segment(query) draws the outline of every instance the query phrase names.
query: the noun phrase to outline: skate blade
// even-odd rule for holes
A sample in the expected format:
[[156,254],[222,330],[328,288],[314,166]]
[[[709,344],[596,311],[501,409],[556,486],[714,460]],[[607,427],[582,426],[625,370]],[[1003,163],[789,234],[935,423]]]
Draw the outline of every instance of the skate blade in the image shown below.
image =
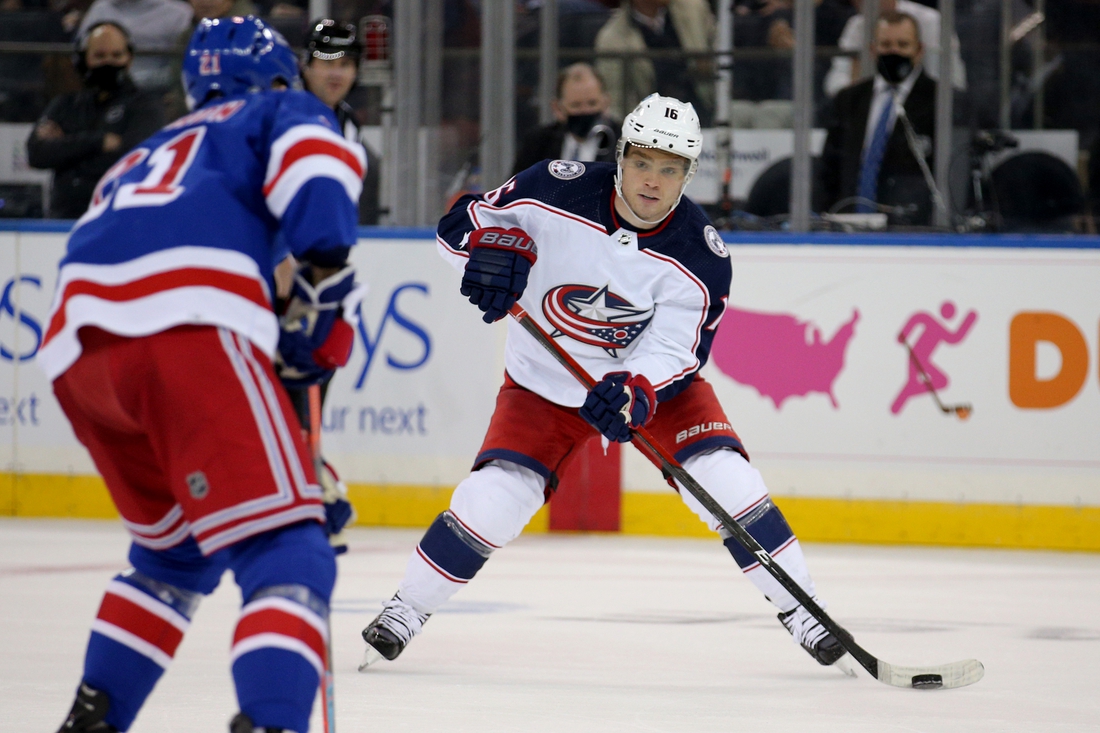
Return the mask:
[[360,665],[358,667],[358,672],[364,672],[371,666],[384,658],[380,653],[367,643]]
[[831,666],[845,675],[849,677],[855,678],[858,676],[853,665],[853,660],[850,654],[846,653],[836,661]]

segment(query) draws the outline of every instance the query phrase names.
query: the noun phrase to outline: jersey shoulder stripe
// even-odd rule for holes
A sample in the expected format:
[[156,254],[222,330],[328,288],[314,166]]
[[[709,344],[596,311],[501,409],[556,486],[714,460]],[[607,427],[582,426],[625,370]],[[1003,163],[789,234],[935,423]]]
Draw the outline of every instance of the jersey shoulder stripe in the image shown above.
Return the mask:
[[308,181],[320,177],[332,178],[342,184],[352,202],[358,202],[366,165],[365,154],[361,146],[349,142],[332,130],[318,124],[302,124],[290,128],[273,142],[263,187],[263,193],[273,214],[280,218],[295,196]]

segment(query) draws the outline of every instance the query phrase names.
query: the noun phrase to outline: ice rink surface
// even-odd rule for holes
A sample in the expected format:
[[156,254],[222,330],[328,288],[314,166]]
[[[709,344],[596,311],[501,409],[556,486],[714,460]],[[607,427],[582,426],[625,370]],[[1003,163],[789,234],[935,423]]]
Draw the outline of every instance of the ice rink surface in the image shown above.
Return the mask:
[[[806,555],[828,609],[871,653],[893,664],[939,664],[975,656],[985,664],[987,677],[976,685],[958,690],[922,691],[891,688],[862,675],[856,680],[819,666],[791,642],[772,609],[740,574],[719,541],[566,534],[525,536],[496,554],[474,581],[433,617],[399,660],[356,672],[363,645],[359,633],[395,589],[419,531],[353,529],[351,553],[342,556],[333,616],[338,731],[342,733],[408,731],[532,733],[752,731],[756,733],[922,733],[1007,731],[1100,732],[1100,555],[807,544]],[[0,520],[0,717],[4,730],[54,732],[70,706],[91,622],[108,579],[123,568],[128,536],[116,522]],[[228,668],[229,641],[240,599],[230,576],[200,609],[170,668],[131,730],[160,733],[224,732],[236,708]],[[321,730],[319,711],[310,730]]]

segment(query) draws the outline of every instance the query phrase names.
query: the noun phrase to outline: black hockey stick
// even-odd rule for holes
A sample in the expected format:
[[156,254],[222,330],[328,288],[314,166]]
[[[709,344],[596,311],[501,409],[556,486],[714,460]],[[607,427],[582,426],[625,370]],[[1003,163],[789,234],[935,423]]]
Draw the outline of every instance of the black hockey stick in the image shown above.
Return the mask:
[[904,334],[899,334],[898,341],[905,346],[911,361],[918,373],[920,379],[932,396],[935,403],[944,414],[955,414],[959,419],[964,421],[968,419],[973,410],[972,406],[966,402],[954,405],[944,405],[932,383],[931,378],[907,341]]
[[[977,660],[971,659],[933,667],[904,667],[889,664],[877,658],[862,648],[825,612],[745,529],[733,519],[703,487],[643,427],[632,431],[634,445],[648,458],[687,489],[731,534],[744,549],[754,555],[762,567],[780,583],[876,679],[892,686],[925,689],[955,688],[975,683],[984,676],[984,666]],[[597,383],[564,349],[560,347],[524,309],[517,304],[510,311],[511,316],[588,390]]]

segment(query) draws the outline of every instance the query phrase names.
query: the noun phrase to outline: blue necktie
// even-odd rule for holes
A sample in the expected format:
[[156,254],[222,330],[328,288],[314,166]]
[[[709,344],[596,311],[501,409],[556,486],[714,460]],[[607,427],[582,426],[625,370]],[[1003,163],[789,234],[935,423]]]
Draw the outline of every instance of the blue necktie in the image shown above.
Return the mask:
[[[894,102],[894,96],[891,92],[888,97],[875,127],[870,144],[865,151],[860,176],[858,194],[862,199],[877,201],[877,191],[879,175],[889,136],[889,123]],[[864,213],[875,212],[875,208],[864,201],[859,201],[856,208],[857,212]]]

